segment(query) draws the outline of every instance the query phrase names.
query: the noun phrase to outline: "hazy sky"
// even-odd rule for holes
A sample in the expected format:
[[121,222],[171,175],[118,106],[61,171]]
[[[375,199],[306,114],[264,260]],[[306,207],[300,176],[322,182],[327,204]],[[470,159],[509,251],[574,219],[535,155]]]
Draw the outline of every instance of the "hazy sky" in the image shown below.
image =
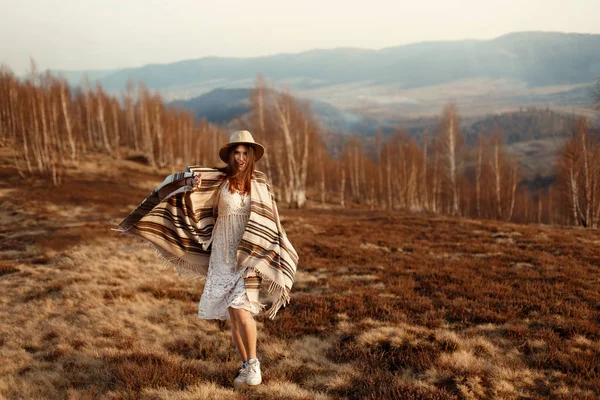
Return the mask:
[[98,69],[132,67],[152,63],[165,63],[208,56],[249,57],[285,52],[296,52],[318,48],[355,47],[374,49],[430,40],[489,39],[509,32],[535,30],[590,33],[600,33],[600,0],[416,0],[407,4],[403,1],[304,0],[300,1],[270,0],[239,1],[221,0],[59,0],[0,0],[0,61],[19,74],[28,70],[30,56],[36,60],[40,69]]

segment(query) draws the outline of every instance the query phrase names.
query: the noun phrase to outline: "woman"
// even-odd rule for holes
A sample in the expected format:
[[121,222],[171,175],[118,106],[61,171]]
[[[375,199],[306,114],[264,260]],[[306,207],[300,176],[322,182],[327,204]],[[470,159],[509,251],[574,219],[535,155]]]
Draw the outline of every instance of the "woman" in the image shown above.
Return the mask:
[[175,264],[179,272],[199,276],[206,276],[206,281],[199,305],[198,317],[205,319],[230,319],[232,338],[242,361],[242,367],[233,382],[235,386],[260,384],[262,380],[259,361],[256,354],[257,332],[254,318],[264,306],[259,300],[259,288],[263,279],[269,283],[269,292],[275,295],[272,307],[267,313],[272,319],[280,307],[288,303],[298,258],[280,223],[273,193],[264,173],[254,170],[254,164],[264,155],[264,147],[255,142],[249,131],[236,131],[230,137],[230,141],[219,150],[219,157],[228,165],[223,168],[188,167],[186,172],[171,175],[119,225],[119,231],[134,234],[149,241],[165,260]]

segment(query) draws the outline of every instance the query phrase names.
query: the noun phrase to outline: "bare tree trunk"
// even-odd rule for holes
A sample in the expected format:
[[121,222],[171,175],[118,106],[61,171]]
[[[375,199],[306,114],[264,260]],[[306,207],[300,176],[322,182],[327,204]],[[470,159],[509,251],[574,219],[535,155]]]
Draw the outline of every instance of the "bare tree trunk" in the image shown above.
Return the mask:
[[571,192],[572,212],[573,214],[574,224],[578,226],[579,224],[579,220],[578,216],[579,212],[579,200],[577,183],[578,173],[575,169],[574,162],[575,161],[571,160],[569,168],[569,181]]
[[51,161],[50,154],[51,149],[50,136],[48,126],[45,98],[46,94],[42,90],[39,94],[40,104],[40,116],[42,123],[42,128],[43,140],[41,150],[42,157],[42,161],[44,165],[44,169],[49,169]]
[[83,92],[84,90],[84,104],[86,116],[86,128],[88,136],[89,148],[93,150],[96,146],[92,129],[91,103],[89,83],[88,85],[87,80],[87,76],[85,79],[84,87]]
[[584,121],[580,121],[579,132],[580,137],[581,141],[583,160],[584,174],[585,196],[585,213],[583,217],[583,226],[586,227],[590,226],[591,210],[591,199],[592,195],[591,188],[591,176],[589,163],[587,146],[586,141],[586,127]]
[[554,215],[552,212],[553,201],[553,193],[552,186],[550,186],[548,190],[548,206],[547,208],[549,212],[548,213],[548,223],[550,224],[554,224],[555,220]]
[[600,163],[597,161],[600,157],[600,153],[596,148],[592,156],[593,161],[594,160],[593,164],[592,197],[592,223],[594,228],[599,228],[600,208],[600,203],[598,193],[598,181],[600,170]]
[[[10,117],[11,125],[9,131],[14,143],[17,143],[17,139],[18,131],[20,131],[23,139],[25,139],[25,128],[22,112],[23,108],[18,106],[18,93],[14,87],[13,81],[11,82],[9,90],[10,109],[11,119]],[[13,145],[13,159],[18,172],[21,177],[26,178],[20,166],[20,161],[18,155],[17,147]],[[25,155],[26,164],[30,173],[31,173],[31,166],[29,163],[27,152],[28,152],[26,140],[25,140],[23,150]],[[18,123],[18,117],[20,113],[21,119],[21,124]],[[16,111],[18,110],[22,111],[19,113]]]
[[370,196],[369,205],[370,210],[373,210],[375,207],[376,200],[375,195],[375,181],[374,178],[371,182],[370,192]]
[[398,178],[392,180],[393,192],[397,195],[392,199],[393,203],[393,209],[396,210],[401,209],[403,205],[402,202],[401,190],[401,186],[400,179]]
[[398,143],[398,147],[397,160],[398,158],[397,168],[398,174],[397,172],[396,179],[397,191],[396,191],[398,200],[397,203],[399,208],[408,209],[407,202],[407,164],[406,155],[404,151],[403,144],[400,140]]
[[10,130],[12,136],[16,138],[17,130],[17,119],[18,95],[15,89],[13,84],[11,84],[10,89],[10,93],[9,100],[10,98],[11,118],[11,125],[9,130]]
[[51,111],[52,115],[51,124],[51,136],[53,140],[52,147],[52,157],[54,161],[55,168],[60,169],[57,173],[62,175],[62,164],[63,166],[65,161],[64,150],[64,141],[59,133],[58,122],[58,108],[56,98],[51,98]]
[[[214,131],[214,141],[213,139],[214,146],[214,150],[213,148],[212,154],[217,155],[220,147],[219,146],[219,133],[217,129],[213,129]],[[190,133],[192,133],[191,128],[190,126]],[[273,179],[270,175],[269,178],[269,179]]]
[[147,89],[143,88],[140,92],[139,106],[140,114],[140,118],[142,125],[141,133],[142,137],[142,146],[150,165],[155,169],[157,165],[154,153],[153,139],[151,131],[150,123],[148,113],[149,115],[149,103],[148,105],[149,98]]
[[[598,201],[597,204],[596,210],[594,214],[595,216],[595,220],[594,227],[596,227],[600,226],[600,201]],[[595,191],[594,192],[595,194]]]
[[479,143],[477,163],[476,178],[476,212],[477,218],[481,218],[481,186],[482,170],[483,148],[483,139],[481,133],[479,136]]
[[119,123],[119,119],[118,106],[116,101],[113,101],[112,104],[113,123],[114,139],[114,154],[117,159],[120,159],[120,140]]
[[386,174],[387,182],[386,186],[387,190],[387,210],[393,210],[392,181],[391,158],[389,147],[389,143],[386,147]]
[[511,221],[513,216],[516,198],[517,180],[517,162],[515,161],[514,165],[512,168],[512,178],[511,193],[509,211],[507,218],[507,221]]
[[141,150],[140,146],[140,142],[135,115],[134,92],[134,86],[132,81],[128,81],[128,89],[127,96],[125,102],[126,112],[127,116],[127,120],[130,126],[132,139],[134,148],[137,153]]
[[277,173],[277,178],[280,188],[281,196],[289,206],[292,200],[291,187],[292,183],[287,179],[283,163],[283,153],[278,145],[274,145],[273,148],[275,155],[274,159],[275,161],[275,166]]
[[459,167],[457,163],[459,156],[459,148],[461,144],[462,138],[459,131],[460,125],[459,118],[454,104],[449,104],[444,107],[443,114],[437,129],[438,133],[438,146],[444,161],[442,172],[447,179],[450,200],[448,206],[449,212],[454,216],[461,215],[458,182],[458,175]]
[[33,174],[33,167],[30,158],[30,152],[28,144],[28,131],[26,126],[26,122],[24,116],[24,111],[22,106],[19,110],[20,118],[20,124],[23,141],[23,153],[29,174]]
[[346,178],[345,169],[342,164],[341,169],[341,174],[340,193],[340,205],[345,208],[345,197],[344,199],[345,190]]
[[[0,147],[4,147],[6,143],[8,136],[9,129],[8,124],[10,124],[9,112],[8,109],[10,106],[10,94],[7,95],[6,93],[0,92]],[[0,84],[5,83],[4,71],[4,67],[0,67]],[[5,100],[8,99],[8,101]]]
[[439,187],[438,189],[439,183],[439,150],[434,146],[434,167],[432,183],[432,206],[431,208],[434,213],[438,213],[439,211],[438,205],[439,195]]
[[325,176],[325,171],[324,166],[322,166],[321,171],[321,183],[320,181],[321,203],[323,205],[325,205],[326,199],[326,195]]
[[354,159],[354,153],[353,142],[351,141],[347,144],[348,148],[347,153],[347,158],[349,173],[349,177],[351,196],[351,200],[357,200],[357,188],[355,187],[356,181],[354,178],[354,162],[353,157]]
[[299,173],[298,186],[297,201],[297,205],[300,209],[306,205],[306,184],[308,168],[309,141],[309,128],[308,121],[305,120],[304,127],[304,137],[303,135],[304,150],[302,155],[301,166]]
[[[199,135],[197,135],[196,145],[194,147],[195,152],[194,153],[194,158],[196,163],[202,164],[201,162],[202,152],[203,154],[201,143],[201,139]],[[196,134],[199,132],[195,132]]]
[[[590,216],[590,225],[593,229],[597,227],[596,218],[595,206],[597,194],[597,181],[598,177],[597,173],[597,169],[592,162],[592,166],[590,168],[591,194],[590,195],[590,207],[591,211]],[[594,153],[590,153],[590,159],[593,160],[594,158]]]
[[428,140],[427,133],[425,133],[423,139],[423,155],[422,176],[423,198],[423,205],[426,210],[430,209],[429,202],[427,175],[428,157]]
[[[178,156],[187,163],[191,163],[191,151],[193,144],[191,133],[189,129],[189,121],[187,117],[186,119],[182,113],[178,119],[178,129],[183,135],[181,142],[180,141],[181,147]],[[207,135],[210,139],[208,133]],[[176,161],[179,163],[180,161]]]
[[[67,133],[67,138],[71,152],[70,155],[71,160],[74,161],[77,156],[77,151],[72,129],[71,122],[71,118],[68,109],[66,94],[67,88],[65,83],[63,82],[60,88],[60,93],[61,103],[63,115],[65,122],[65,126]],[[69,95],[69,105],[71,103]]]
[[368,190],[368,185],[366,176],[365,159],[364,152],[362,148],[362,143],[361,146],[361,153],[359,161],[360,163],[359,171],[360,173],[360,177],[359,188],[363,188],[365,198],[369,195],[367,194]]
[[384,197],[385,195],[383,188],[384,187],[383,170],[384,169],[382,155],[382,145],[383,137],[382,132],[378,130],[376,137],[377,164],[377,175],[378,179],[377,184],[378,184],[377,191],[377,200],[380,207],[382,206],[385,201]]
[[538,191],[537,198],[537,223],[540,224],[542,223],[542,215],[543,211],[542,200],[542,196],[540,191]]
[[[418,206],[417,195],[417,167],[415,164],[415,160],[416,154],[411,154],[410,164],[410,170],[408,180],[407,189],[408,205],[408,209],[412,211],[418,210],[421,208]],[[410,153],[414,153],[414,147]]]
[[163,104],[159,101],[153,100],[154,104],[154,122],[156,135],[157,145],[157,151],[158,165],[163,168],[166,164],[164,158],[164,145],[163,130],[161,118],[161,106]]
[[97,109],[98,115],[98,120],[100,127],[100,129],[104,146],[108,154],[112,154],[112,150],[110,144],[107,132],[105,120],[104,115],[104,107],[103,102],[105,98],[104,97],[99,87],[98,88],[98,97],[97,101],[98,105]]
[[31,138],[31,145],[34,158],[36,162],[38,168],[38,172],[42,173],[44,164],[44,157],[42,153],[42,148],[44,144],[44,135],[40,133],[38,118],[37,105],[36,96],[35,92],[32,93],[33,113],[33,132],[29,135]]
[[502,218],[503,212],[501,197],[501,171],[500,158],[499,139],[500,138],[496,137],[494,143],[494,148],[493,166],[495,187],[496,209],[496,213],[498,219]]
[[318,155],[319,155],[320,180],[320,189],[321,205],[325,206],[326,196],[325,173],[324,150],[323,148],[319,147]]
[[452,188],[453,202],[452,209],[453,215],[459,215],[458,196],[457,187],[457,183],[456,156],[456,132],[455,121],[453,117],[450,120],[450,125],[448,129],[449,160],[450,180]]
[[[264,91],[264,87],[262,77],[259,77],[259,82],[257,86],[256,91],[258,110],[258,115],[260,134],[262,138],[266,134],[265,123]],[[265,151],[264,158],[267,176],[271,176],[271,165],[269,153]]]
[[360,175],[359,166],[359,145],[358,141],[354,143],[354,153],[353,164],[354,173],[352,174],[354,182],[353,186],[355,190],[353,194],[354,200],[356,202],[361,203],[360,186],[360,180],[359,173]]

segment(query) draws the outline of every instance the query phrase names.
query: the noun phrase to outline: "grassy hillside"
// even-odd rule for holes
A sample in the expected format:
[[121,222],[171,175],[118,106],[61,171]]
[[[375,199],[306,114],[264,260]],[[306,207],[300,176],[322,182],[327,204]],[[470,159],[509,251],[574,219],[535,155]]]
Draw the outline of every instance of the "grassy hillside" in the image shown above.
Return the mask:
[[264,385],[235,392],[230,384],[239,366],[226,323],[200,320],[195,316],[203,282],[178,277],[172,269],[165,269],[147,246],[112,233],[107,222],[125,217],[169,171],[156,172],[132,162],[89,156],[59,189],[42,179],[21,180],[12,167],[11,152],[4,147],[0,151],[0,354],[0,397],[8,399],[26,398],[255,399],[419,398],[436,399],[541,398],[568,399],[592,399],[600,397],[600,282],[598,278],[600,233],[596,231],[546,226],[530,226],[419,215],[324,208],[291,211],[282,208],[283,224],[302,258],[290,305],[273,321],[258,317],[260,354],[264,372]]

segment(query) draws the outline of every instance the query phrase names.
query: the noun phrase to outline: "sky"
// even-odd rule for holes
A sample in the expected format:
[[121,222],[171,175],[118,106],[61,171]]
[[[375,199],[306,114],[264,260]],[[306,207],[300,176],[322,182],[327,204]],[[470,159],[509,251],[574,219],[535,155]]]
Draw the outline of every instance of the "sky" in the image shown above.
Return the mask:
[[249,57],[343,47],[377,49],[424,41],[475,39],[486,40],[514,31],[552,31],[600,34],[600,0],[419,0],[411,2],[386,0],[306,0],[289,2],[284,0],[258,0],[252,1],[206,0],[0,0],[0,62],[21,75],[30,69],[30,57],[36,61],[38,69],[85,70],[127,68],[156,63],[166,63],[209,56],[230,57]]

